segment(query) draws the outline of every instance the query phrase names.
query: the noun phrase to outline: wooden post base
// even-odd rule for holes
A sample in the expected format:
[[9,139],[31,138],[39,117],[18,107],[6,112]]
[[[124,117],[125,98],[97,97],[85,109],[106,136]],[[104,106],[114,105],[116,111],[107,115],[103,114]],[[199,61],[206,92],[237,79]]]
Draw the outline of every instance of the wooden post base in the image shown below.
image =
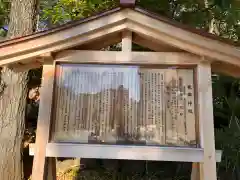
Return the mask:
[[58,179],[56,177],[56,158],[52,157],[48,157],[46,161],[46,176],[45,176],[46,178],[44,179],[49,180],[54,180]]

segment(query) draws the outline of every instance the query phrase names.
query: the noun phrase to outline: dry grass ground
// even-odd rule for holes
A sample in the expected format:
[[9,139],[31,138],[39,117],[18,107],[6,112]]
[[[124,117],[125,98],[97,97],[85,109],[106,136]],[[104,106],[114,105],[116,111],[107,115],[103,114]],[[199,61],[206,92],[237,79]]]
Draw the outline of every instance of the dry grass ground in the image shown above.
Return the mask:
[[[138,172],[130,170],[133,167],[129,167],[120,169],[111,167],[109,168],[105,166],[106,167],[100,167],[92,169],[84,169],[80,170],[79,161],[77,160],[65,160],[67,161],[62,161],[62,165],[58,164],[58,169],[57,177],[58,175],[58,180],[190,180],[190,172],[188,166],[190,164],[186,164],[176,165],[172,163],[169,164],[162,162],[162,164],[166,168],[156,167],[154,171],[152,172],[145,170],[149,167],[146,167],[143,172],[139,172],[143,170],[143,169]],[[129,163],[124,164],[125,166],[129,164],[129,166],[134,166],[134,165],[130,163],[137,163],[135,162],[137,161],[133,162],[129,161]],[[176,173],[171,173],[171,171],[180,171]],[[143,163],[141,162],[136,162],[139,164]],[[151,164],[149,168],[153,169],[151,166]],[[113,164],[109,165],[113,167]],[[170,168],[175,168],[173,169]]]

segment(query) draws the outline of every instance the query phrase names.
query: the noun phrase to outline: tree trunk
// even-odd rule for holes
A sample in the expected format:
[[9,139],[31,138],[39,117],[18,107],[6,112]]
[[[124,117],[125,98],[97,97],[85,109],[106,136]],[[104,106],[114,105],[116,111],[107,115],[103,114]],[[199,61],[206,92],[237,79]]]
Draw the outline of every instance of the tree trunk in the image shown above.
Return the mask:
[[[24,72],[16,73],[9,69],[5,67],[1,70],[0,93],[0,153],[0,180],[23,180],[22,148],[22,141],[24,133],[25,125],[25,113],[27,90],[27,84],[28,72]],[[11,5],[10,17],[9,30],[7,38],[11,38],[18,37],[33,33],[35,30],[36,24],[36,20],[37,0],[12,0]]]

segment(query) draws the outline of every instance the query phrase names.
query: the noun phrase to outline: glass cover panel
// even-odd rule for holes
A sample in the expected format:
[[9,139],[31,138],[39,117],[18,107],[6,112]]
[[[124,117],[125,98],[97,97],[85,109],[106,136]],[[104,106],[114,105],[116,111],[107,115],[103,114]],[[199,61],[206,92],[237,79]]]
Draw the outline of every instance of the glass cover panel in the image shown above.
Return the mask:
[[54,127],[52,135],[52,141],[59,142],[70,142],[85,143],[120,144],[170,145],[185,146],[196,146],[196,141],[195,122],[193,69],[149,68],[147,67],[118,65],[97,65],[75,64],[63,64],[57,65],[56,72],[56,76],[54,104]]

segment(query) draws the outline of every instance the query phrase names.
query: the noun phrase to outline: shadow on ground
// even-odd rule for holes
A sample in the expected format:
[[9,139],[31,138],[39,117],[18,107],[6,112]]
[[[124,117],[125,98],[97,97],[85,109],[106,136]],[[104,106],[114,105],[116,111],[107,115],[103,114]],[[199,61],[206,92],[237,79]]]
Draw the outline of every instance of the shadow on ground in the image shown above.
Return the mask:
[[64,172],[66,173],[59,174],[58,180],[190,180],[191,168],[191,163],[186,163],[164,162],[151,162],[141,161],[119,160],[111,160],[89,159],[81,159],[81,166],[74,166]]

